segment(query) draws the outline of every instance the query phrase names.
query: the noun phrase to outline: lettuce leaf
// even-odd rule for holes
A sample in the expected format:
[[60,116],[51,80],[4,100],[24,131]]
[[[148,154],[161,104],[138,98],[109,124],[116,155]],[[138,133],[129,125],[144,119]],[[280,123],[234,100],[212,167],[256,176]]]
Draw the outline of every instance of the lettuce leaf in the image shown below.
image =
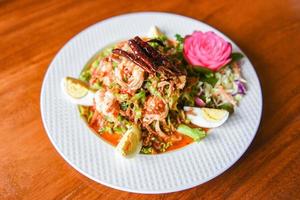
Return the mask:
[[206,133],[203,129],[199,128],[192,128],[184,124],[180,124],[177,129],[178,132],[182,134],[190,137],[195,141],[199,141],[204,138],[205,138],[207,134]]

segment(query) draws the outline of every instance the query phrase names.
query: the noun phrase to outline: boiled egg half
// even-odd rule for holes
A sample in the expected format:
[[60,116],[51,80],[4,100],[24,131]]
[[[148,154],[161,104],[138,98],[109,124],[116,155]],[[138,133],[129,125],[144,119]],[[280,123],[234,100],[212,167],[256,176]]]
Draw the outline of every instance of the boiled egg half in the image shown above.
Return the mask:
[[207,128],[215,128],[220,126],[228,119],[229,113],[228,111],[221,109],[206,108],[192,107],[185,106],[184,109],[185,112],[187,117],[191,122],[191,123],[200,127]]
[[124,134],[118,144],[116,148],[117,152],[123,156],[127,158],[133,157],[140,152],[140,151],[142,147],[142,140],[141,131],[139,127],[135,125],[132,125]]
[[95,93],[95,91],[91,90],[88,85],[88,84],[78,79],[77,79],[70,77],[65,77],[62,81],[61,86],[66,98],[71,102],[78,105],[90,106],[94,105],[93,104]]

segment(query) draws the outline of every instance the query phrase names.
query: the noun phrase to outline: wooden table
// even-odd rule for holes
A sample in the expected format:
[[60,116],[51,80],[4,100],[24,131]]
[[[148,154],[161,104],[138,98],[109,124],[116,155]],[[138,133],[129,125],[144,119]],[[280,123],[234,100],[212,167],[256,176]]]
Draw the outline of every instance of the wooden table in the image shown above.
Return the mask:
[[[300,90],[300,1],[294,0],[287,1],[277,0],[268,1],[252,0],[239,1],[229,0],[220,1],[214,0],[204,2],[179,0],[167,1],[124,1],[116,3],[110,0],[94,1],[0,1],[0,117],[0,199],[129,199],[261,199],[300,199]],[[106,18],[128,12],[149,11],[172,12],[196,18],[217,28],[233,39],[245,52],[253,63],[261,81],[264,99],[264,110],[261,125],[253,143],[245,154],[234,166],[218,177],[200,186],[181,192],[159,195],[146,195],[123,192],[96,183],[80,174],[68,165],[56,151],[50,142],[43,127],[40,112],[40,93],[42,80],[50,62],[61,47],[76,34],[85,28]]]

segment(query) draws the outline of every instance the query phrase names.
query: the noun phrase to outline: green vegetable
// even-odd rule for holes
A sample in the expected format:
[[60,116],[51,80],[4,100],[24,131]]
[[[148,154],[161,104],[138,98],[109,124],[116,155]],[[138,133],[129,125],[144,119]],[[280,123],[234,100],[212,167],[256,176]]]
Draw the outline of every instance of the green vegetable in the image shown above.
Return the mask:
[[88,82],[90,80],[91,76],[91,74],[89,70],[85,70],[87,71],[83,71],[80,75],[79,79],[83,81]]
[[176,41],[180,43],[183,43],[184,42],[184,38],[179,34],[175,34]]
[[98,67],[99,63],[99,60],[95,60],[92,64],[92,68],[94,68]]
[[141,118],[142,116],[142,112],[141,108],[137,107],[134,108],[135,116],[135,120],[137,120]]
[[99,130],[99,133],[108,133],[113,134],[113,132],[112,127],[107,126],[102,128]]
[[223,109],[228,111],[229,113],[233,113],[234,111],[234,106],[231,104],[229,103],[225,103],[217,107],[220,109]]
[[113,68],[114,69],[118,67],[118,63],[114,62],[112,62]]
[[190,92],[183,92],[181,95],[181,101],[182,101],[184,105],[189,106],[194,106],[195,102],[194,101],[194,96],[192,96]]
[[152,95],[157,96],[161,98],[163,97],[161,95],[156,88],[152,86],[153,85],[149,82],[147,82],[145,86],[149,91]]
[[125,133],[126,132],[126,128],[119,126],[118,127],[114,127],[113,129],[114,133],[121,134]]
[[126,111],[129,105],[129,103],[127,102],[121,102],[120,105],[121,110],[125,111],[125,109]]
[[156,42],[148,42],[148,44],[154,48],[156,48],[160,45]]
[[141,153],[144,154],[152,154],[153,148],[151,147],[144,147],[141,149]]
[[180,95],[180,100],[181,104],[185,105],[186,106],[194,106],[194,99],[198,92],[199,92],[199,88],[197,87],[198,83],[198,79],[196,80],[191,78],[187,83],[188,86],[184,88],[183,92]]
[[168,39],[166,35],[162,34],[156,37],[156,39],[158,39],[162,41],[163,42],[167,40]]
[[190,137],[193,138],[194,141],[199,141],[204,138],[205,138],[207,134],[206,133],[203,129],[199,128],[192,128],[186,125],[182,124],[180,124],[177,129],[178,132],[185,135]]
[[206,74],[202,79],[201,77],[201,81],[206,82],[210,84],[214,87],[217,82],[218,82],[218,77],[217,79],[213,73],[209,73],[211,74]]
[[176,50],[175,57],[180,60],[182,61],[184,60],[183,57],[183,45],[184,39],[181,35],[177,34],[175,36],[177,43],[175,48]]
[[231,62],[237,61],[243,58],[244,56],[244,55],[238,52],[235,52],[231,54],[231,60],[232,58]]
[[210,69],[200,66],[196,66],[192,67],[192,68],[194,72],[194,73],[199,74],[206,75],[204,74],[209,74],[213,73]]
[[135,94],[132,98],[133,102],[134,101],[142,100],[142,102],[144,98],[145,100],[146,96],[146,92],[143,90],[141,90],[141,91]]

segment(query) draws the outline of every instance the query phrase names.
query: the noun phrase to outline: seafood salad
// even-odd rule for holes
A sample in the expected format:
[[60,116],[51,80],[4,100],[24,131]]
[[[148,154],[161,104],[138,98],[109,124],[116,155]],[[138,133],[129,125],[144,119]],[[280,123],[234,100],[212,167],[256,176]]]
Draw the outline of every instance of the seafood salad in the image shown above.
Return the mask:
[[214,32],[194,31],[191,35],[182,36],[178,34],[171,38],[162,33],[157,27],[152,27],[150,36],[140,36],[108,46],[95,55],[84,68],[79,78],[65,77],[62,82],[62,90],[70,102],[78,105],[80,114],[92,130],[103,139],[116,147],[116,152],[126,157],[132,157],[137,154],[156,154],[181,148],[191,143],[199,141],[207,137],[209,130],[221,126],[235,110],[246,92],[246,82],[242,77],[240,68],[243,55],[238,52],[232,52],[232,45]]

